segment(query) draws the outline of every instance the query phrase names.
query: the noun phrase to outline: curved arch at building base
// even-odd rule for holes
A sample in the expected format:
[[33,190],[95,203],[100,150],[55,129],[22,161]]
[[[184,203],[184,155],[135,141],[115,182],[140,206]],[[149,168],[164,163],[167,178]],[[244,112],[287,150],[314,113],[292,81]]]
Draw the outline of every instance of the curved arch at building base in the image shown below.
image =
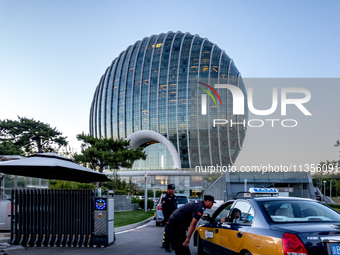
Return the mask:
[[177,151],[177,150],[171,141],[170,141],[165,137],[158,133],[154,131],[148,130],[143,130],[133,133],[126,138],[126,140],[130,140],[130,146],[134,149],[139,147],[144,144],[148,142],[158,142],[164,145],[170,153],[172,157],[175,169],[181,169],[181,164],[180,157]]

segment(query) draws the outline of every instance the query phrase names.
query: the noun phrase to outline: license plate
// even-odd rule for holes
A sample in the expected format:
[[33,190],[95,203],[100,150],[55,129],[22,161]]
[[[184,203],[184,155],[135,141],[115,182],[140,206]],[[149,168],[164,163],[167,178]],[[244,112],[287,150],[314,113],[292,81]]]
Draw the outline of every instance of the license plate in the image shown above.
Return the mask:
[[340,244],[331,244],[331,247],[332,255],[340,255]]

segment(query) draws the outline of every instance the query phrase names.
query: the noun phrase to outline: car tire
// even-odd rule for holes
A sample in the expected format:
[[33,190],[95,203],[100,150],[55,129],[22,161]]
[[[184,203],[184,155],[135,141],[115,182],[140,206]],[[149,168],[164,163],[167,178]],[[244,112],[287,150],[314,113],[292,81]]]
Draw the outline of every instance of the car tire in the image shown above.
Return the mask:
[[160,226],[161,223],[156,221],[156,226]]
[[202,240],[198,234],[197,237],[197,254],[200,255],[206,255],[208,254],[204,251],[202,243]]
[[253,255],[251,253],[247,251],[247,252],[243,254],[245,255]]

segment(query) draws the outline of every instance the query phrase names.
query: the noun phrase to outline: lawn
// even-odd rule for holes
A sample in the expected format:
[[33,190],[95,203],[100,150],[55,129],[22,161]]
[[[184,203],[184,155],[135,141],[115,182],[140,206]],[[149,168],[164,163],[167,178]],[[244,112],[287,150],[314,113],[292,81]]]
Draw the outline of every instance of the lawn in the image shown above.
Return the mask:
[[115,212],[114,215],[114,225],[115,227],[119,227],[135,223],[145,220],[149,218],[154,215],[154,211],[150,210],[152,211],[145,212],[141,210],[133,210],[135,211],[121,212]]
[[336,203],[340,203],[340,197],[332,197],[332,200]]

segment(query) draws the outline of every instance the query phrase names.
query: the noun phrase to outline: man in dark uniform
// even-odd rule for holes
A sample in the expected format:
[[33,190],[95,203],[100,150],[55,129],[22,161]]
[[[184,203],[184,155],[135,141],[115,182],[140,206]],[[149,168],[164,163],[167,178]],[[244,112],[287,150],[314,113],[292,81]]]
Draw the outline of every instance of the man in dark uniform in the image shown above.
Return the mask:
[[177,200],[175,194],[174,196],[175,189],[175,185],[173,184],[169,184],[168,187],[167,194],[163,195],[161,203],[162,203],[162,210],[164,218],[163,222],[164,222],[165,225],[163,239],[163,246],[167,252],[171,252],[170,247],[170,239],[168,227],[168,223],[170,215],[177,209]]
[[[186,204],[179,208],[170,216],[169,223],[169,228],[172,248],[174,249],[177,255],[191,255],[190,251],[189,246],[190,239],[196,227],[198,221],[203,214],[203,212],[206,208],[210,209],[213,205],[214,201],[214,197],[210,195],[204,195],[203,200],[197,200],[193,202]],[[188,229],[187,236],[186,233],[187,228]]]

